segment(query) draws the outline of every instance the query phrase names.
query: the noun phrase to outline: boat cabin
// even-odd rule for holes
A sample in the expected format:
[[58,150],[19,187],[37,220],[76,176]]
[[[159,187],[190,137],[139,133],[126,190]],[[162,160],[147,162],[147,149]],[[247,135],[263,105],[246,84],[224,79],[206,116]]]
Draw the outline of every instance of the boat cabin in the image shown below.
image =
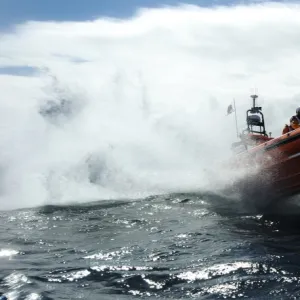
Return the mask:
[[253,99],[253,104],[252,108],[248,109],[246,112],[246,119],[247,127],[239,136],[241,140],[232,144],[232,149],[235,153],[239,153],[248,150],[249,147],[253,147],[266,142],[273,139],[273,138],[269,136],[266,132],[264,117],[262,111],[262,107],[256,106],[256,99],[259,97],[256,95],[251,95],[252,101]]

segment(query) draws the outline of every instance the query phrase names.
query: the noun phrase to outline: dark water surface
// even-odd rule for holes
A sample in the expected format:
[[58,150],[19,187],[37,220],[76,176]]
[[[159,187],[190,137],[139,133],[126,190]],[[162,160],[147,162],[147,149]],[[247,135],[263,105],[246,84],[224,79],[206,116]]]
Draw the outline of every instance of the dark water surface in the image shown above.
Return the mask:
[[41,208],[20,210],[0,213],[0,229],[1,233],[0,246],[0,292],[12,299],[132,299],[138,298],[155,299],[232,299],[236,298],[259,299],[298,299],[300,295],[300,219],[296,214],[266,218],[260,214],[242,210],[240,204],[214,195],[181,194],[146,198],[136,201],[103,201],[95,203],[73,206],[46,206]]

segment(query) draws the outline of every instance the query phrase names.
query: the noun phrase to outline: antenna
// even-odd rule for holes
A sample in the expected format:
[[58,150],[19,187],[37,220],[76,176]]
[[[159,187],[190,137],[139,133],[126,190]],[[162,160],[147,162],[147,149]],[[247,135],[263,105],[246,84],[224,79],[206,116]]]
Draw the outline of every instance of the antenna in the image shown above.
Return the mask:
[[255,108],[256,107],[255,103],[256,104],[255,102],[258,97],[259,96],[255,94],[250,96],[253,100],[253,107],[251,108]]
[[[256,100],[258,97],[258,91],[257,87],[255,87],[251,89],[252,91],[252,95],[250,96],[253,100],[253,106],[252,108],[254,111],[257,110],[256,108],[255,110],[256,106]],[[259,107],[258,109],[259,110]]]
[[239,137],[238,129],[237,116],[236,107],[235,103],[235,99],[233,99],[234,108],[235,116],[236,130],[237,137]]

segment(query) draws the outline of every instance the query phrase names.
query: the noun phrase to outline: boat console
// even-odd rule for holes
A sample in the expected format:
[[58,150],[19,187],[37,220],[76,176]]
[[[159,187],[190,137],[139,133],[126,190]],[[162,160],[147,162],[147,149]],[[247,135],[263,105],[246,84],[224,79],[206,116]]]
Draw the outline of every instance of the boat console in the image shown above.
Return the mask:
[[256,95],[251,95],[252,101],[253,99],[253,104],[251,108],[246,111],[246,117],[247,129],[243,130],[239,137],[241,141],[233,143],[232,146],[232,150],[237,153],[247,150],[249,146],[255,146],[270,140],[273,139],[266,133],[266,129],[265,124],[264,115],[262,112],[262,107],[256,106],[256,99],[259,97]]

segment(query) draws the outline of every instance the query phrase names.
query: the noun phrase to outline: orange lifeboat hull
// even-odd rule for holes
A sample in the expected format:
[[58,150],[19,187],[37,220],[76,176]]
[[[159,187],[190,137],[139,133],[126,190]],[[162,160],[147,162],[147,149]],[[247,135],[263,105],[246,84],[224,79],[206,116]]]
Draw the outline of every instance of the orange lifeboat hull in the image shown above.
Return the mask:
[[238,189],[249,194],[259,196],[265,196],[273,198],[277,198],[294,195],[300,193],[300,128],[282,135],[282,136],[264,141],[258,145],[236,156],[234,160],[234,166],[243,167],[247,166],[257,170],[238,183]]

